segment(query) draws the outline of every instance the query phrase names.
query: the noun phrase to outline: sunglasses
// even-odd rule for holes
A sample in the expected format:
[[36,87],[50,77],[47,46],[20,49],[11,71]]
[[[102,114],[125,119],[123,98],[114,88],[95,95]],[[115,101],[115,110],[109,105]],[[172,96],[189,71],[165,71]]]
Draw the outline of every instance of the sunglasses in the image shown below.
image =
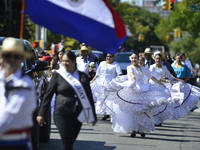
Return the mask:
[[111,56],[105,56],[111,58],[113,57]]
[[22,58],[22,56],[17,54],[3,54],[2,56],[3,58],[8,60],[9,59],[13,58],[13,59],[17,60],[21,58]]

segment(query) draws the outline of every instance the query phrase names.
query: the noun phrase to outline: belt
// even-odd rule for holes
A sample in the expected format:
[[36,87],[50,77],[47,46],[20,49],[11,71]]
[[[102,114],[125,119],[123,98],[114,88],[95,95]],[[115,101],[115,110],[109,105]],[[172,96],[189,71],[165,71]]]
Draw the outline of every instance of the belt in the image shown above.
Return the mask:
[[25,129],[16,130],[12,130],[8,131],[2,135],[0,135],[0,140],[5,141],[15,141],[27,139],[30,137],[30,130],[29,128],[25,128]]

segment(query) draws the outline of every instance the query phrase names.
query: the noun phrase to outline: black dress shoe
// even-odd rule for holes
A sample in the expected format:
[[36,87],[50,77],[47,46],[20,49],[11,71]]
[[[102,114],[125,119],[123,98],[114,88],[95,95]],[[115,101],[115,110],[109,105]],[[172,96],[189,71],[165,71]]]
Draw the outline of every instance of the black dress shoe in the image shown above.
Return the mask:
[[102,120],[106,120],[107,119],[111,117],[109,115],[105,115],[102,119]]
[[135,137],[136,135],[136,133],[133,133],[129,136],[131,137]]
[[160,124],[154,126],[162,127],[160,126],[162,126],[161,122]]
[[145,133],[141,133],[141,135],[140,133],[141,137],[145,138],[143,137],[145,137]]

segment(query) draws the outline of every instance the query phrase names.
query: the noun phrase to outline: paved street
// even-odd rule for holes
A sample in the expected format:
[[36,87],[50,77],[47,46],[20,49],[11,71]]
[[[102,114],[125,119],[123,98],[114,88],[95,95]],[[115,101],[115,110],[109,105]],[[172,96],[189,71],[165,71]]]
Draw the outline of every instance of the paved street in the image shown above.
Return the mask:
[[[89,125],[85,124],[82,127],[82,129],[74,146],[74,150],[199,150],[200,148],[200,109],[198,109],[192,112],[187,116],[178,120],[169,120],[164,123],[162,127],[156,127],[156,130],[152,132],[144,138],[141,138],[139,134],[134,138],[129,137],[130,134],[122,134],[114,133],[111,128],[111,124],[108,119],[106,122],[101,120],[102,116],[98,116],[98,124],[93,127]],[[40,147],[39,150],[59,150],[61,141],[57,130],[55,126],[52,121],[51,140],[47,143],[40,143]],[[200,107],[200,103],[196,106]]]

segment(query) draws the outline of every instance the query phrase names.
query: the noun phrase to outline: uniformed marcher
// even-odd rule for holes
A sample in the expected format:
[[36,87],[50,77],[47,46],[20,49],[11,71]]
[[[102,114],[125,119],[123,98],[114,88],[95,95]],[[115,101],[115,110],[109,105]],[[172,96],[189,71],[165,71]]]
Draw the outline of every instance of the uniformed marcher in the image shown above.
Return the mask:
[[33,84],[32,79],[27,75],[25,75],[20,67],[22,62],[26,58],[30,58],[31,54],[24,51],[23,45],[22,41],[14,38],[9,37],[3,40],[2,46],[1,55],[3,59],[3,68],[0,72],[0,131],[0,150],[31,150],[30,129],[33,125],[33,118],[32,120],[33,113],[36,107],[36,99],[35,88]]

